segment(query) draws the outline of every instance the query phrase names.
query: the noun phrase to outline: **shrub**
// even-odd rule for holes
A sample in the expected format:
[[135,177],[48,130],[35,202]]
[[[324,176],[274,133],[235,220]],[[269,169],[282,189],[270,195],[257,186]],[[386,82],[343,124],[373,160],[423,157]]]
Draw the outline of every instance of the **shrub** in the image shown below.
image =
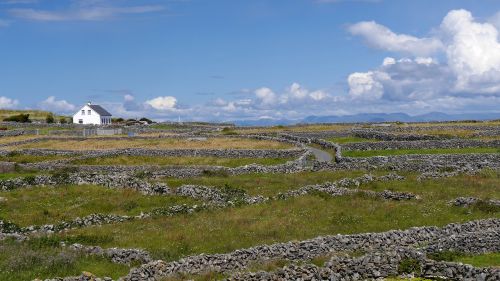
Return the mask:
[[54,123],[55,121],[54,115],[51,113],[49,113],[46,117],[46,123]]
[[421,271],[421,266],[419,261],[415,259],[411,258],[404,258],[406,259],[402,259],[399,264],[398,269],[399,274],[405,274],[416,273],[420,273]]
[[61,123],[59,124],[64,124],[68,123],[67,119],[65,118],[67,117],[60,117],[59,122]]
[[5,118],[4,121],[11,122],[27,123],[31,123],[31,121],[29,118],[30,114],[18,114],[20,115],[15,115]]
[[153,122],[153,121],[147,118],[143,117],[144,118],[139,119],[139,121],[147,122],[148,124],[152,124]]
[[34,185],[36,181],[36,177],[31,175],[29,176],[24,177],[24,182],[29,185]]

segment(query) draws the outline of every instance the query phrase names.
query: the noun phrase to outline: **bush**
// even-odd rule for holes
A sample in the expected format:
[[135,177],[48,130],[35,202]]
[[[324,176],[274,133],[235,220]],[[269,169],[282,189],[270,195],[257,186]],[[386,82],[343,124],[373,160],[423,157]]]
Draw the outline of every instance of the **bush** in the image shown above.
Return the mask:
[[46,117],[46,123],[54,123],[55,121],[54,115],[51,113],[49,113]]
[[153,122],[153,121],[147,118],[143,117],[144,118],[139,119],[139,121],[147,122],[148,124],[152,124]]
[[406,258],[402,260],[401,260],[399,264],[398,269],[399,274],[403,274],[420,273],[421,271],[421,266],[419,261],[415,259],[411,258]]
[[59,122],[61,123],[59,124],[64,124],[68,123],[67,119],[65,118],[67,117],[60,117]]
[[31,121],[29,118],[30,115],[28,114],[18,114],[20,115],[15,115],[5,118],[4,121],[11,122],[27,123],[31,123]]

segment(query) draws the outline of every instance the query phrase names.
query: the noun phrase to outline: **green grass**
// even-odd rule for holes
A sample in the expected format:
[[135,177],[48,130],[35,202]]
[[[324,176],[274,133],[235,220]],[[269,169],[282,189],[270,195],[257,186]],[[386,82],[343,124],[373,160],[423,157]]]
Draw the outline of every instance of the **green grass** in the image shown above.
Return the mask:
[[440,252],[428,254],[428,258],[438,261],[460,262],[461,263],[468,264],[472,265],[476,267],[500,267],[500,253],[493,253],[479,254],[475,255],[458,252],[450,251],[444,251]]
[[500,267],[500,253],[487,253],[489,254],[475,255],[469,255],[457,257],[454,261],[472,265],[476,267]]
[[350,143],[363,142],[376,142],[380,140],[373,139],[369,139],[351,136],[348,137],[337,137],[326,139],[329,141],[340,144]]
[[69,186],[45,187],[38,187],[31,189],[20,189],[4,192],[0,192],[0,197],[6,198],[6,202],[0,202],[0,217],[6,220],[10,220],[15,223],[21,226],[36,225],[55,223],[64,220],[70,220],[78,217],[82,217],[94,213],[107,213],[123,215],[137,215],[155,208],[181,204],[193,204],[197,201],[191,199],[174,196],[149,196],[143,195],[136,191],[129,189],[109,189],[104,187],[87,185],[85,186],[67,185]]
[[36,171],[22,171],[18,172],[14,172],[0,173],[0,180],[6,180],[14,178],[22,177],[39,175],[40,173]]
[[382,156],[397,155],[420,154],[458,154],[481,153],[500,153],[500,148],[454,148],[450,149],[401,149],[397,150],[393,149],[389,150],[378,150],[356,151],[342,151],[343,156],[348,157],[363,157]]
[[141,221],[135,221],[112,225],[73,230],[58,235],[65,237],[81,235],[112,236],[114,241],[99,243],[103,246],[132,247],[146,248],[153,252],[155,257],[167,260],[175,260],[183,256],[202,253],[222,253],[257,245],[312,238],[321,235],[344,234],[387,231],[393,229],[405,229],[415,226],[433,225],[440,226],[453,222],[458,223],[477,219],[493,217],[500,218],[500,214],[483,211],[479,209],[448,206],[447,202],[457,196],[496,197],[500,195],[500,182],[497,174],[482,174],[474,177],[464,176],[430,181],[418,182],[413,178],[404,183],[388,183],[388,188],[395,189],[402,185],[401,190],[409,189],[423,198],[422,200],[400,201],[392,201],[369,197],[359,194],[341,197],[333,197],[314,195],[303,196],[286,200],[272,201],[264,204],[201,212],[191,215],[183,215],[172,217],[159,217]]
[[149,126],[149,128],[161,130],[171,130],[176,128],[180,128],[173,125],[167,124],[153,124]]
[[8,162],[25,163],[33,163],[45,161],[59,160],[68,158],[67,156],[57,155],[42,155],[44,156],[31,155],[19,154],[14,152],[6,156],[0,156],[0,161]]
[[[252,195],[256,195],[273,196],[280,192],[285,192],[291,189],[295,189],[305,185],[321,183],[328,181],[333,181],[348,177],[355,177],[363,175],[364,171],[322,171],[318,172],[305,172],[286,174],[248,174],[233,176],[206,176],[182,179],[172,178],[163,179],[169,186],[176,187],[186,184],[194,184],[219,187],[223,187],[227,185],[238,188],[243,189],[248,193]],[[377,171],[372,173],[380,175],[387,173],[384,171]]]
[[103,277],[108,276],[116,279],[127,274],[130,269],[127,265],[116,264],[104,258],[95,256],[85,256],[53,244],[44,245],[39,243],[26,242],[22,243],[10,240],[0,241],[0,280],[10,281],[19,280],[32,280],[36,278],[44,279],[58,277],[75,276],[79,275],[84,271],[90,272],[97,276]]
[[294,159],[288,158],[230,158],[208,157],[164,157],[142,156],[114,156],[112,157],[104,157],[92,158],[81,160],[77,160],[73,162],[74,164],[87,165],[170,165],[181,166],[202,165],[217,166],[236,167],[251,164],[272,165],[283,164],[288,161]]

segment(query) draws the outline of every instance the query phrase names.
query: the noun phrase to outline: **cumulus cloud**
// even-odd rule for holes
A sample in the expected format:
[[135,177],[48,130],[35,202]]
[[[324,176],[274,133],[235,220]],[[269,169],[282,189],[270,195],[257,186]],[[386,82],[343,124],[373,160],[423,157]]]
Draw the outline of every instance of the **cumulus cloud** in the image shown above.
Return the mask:
[[426,56],[431,55],[442,49],[443,45],[439,39],[430,37],[428,38],[418,38],[410,35],[402,34],[396,34],[388,28],[373,21],[364,21],[352,25],[347,28],[349,32],[354,35],[363,37],[368,44],[373,47],[387,51],[420,56]]
[[274,105],[277,101],[277,97],[275,93],[270,89],[266,87],[262,87],[264,88],[260,88],[255,91],[255,96],[256,94],[257,99],[259,99],[262,105]]
[[12,99],[9,98],[4,96],[0,96],[0,109],[11,109],[15,107],[19,104],[18,100]]
[[447,39],[447,43],[446,53],[449,66],[456,76],[455,90],[459,92],[484,93],[500,93],[500,45],[498,35],[498,31],[495,26],[489,23],[479,23],[475,21],[471,13],[465,10],[455,10],[449,12],[442,22],[441,27]]
[[348,77],[349,93],[350,96],[355,99],[361,99],[370,100],[379,99],[383,96],[384,88],[380,80],[388,80],[387,74],[380,72],[374,72],[370,71],[365,73],[357,72],[353,73]]
[[[347,80],[349,87],[349,96],[354,99],[397,101],[413,102],[414,106],[425,104],[430,100],[439,100],[458,104],[458,100],[470,102],[470,99],[461,99],[457,96],[468,96],[491,94],[500,96],[500,46],[498,29],[492,24],[487,22],[483,23],[477,22],[473,17],[471,13],[465,10],[452,10],[444,18],[436,33],[435,37],[422,39],[410,36],[396,34],[387,28],[372,22],[363,22],[350,27],[353,34],[360,34],[366,37],[375,47],[384,49],[398,54],[407,49],[406,53],[414,56],[400,58],[386,57],[381,65],[368,71],[351,73]],[[446,61],[441,63],[431,56],[422,56],[423,52],[431,54],[437,51],[444,55]],[[424,48],[425,52],[411,51],[412,48]]]
[[157,97],[153,99],[149,100],[148,100],[144,103],[150,106],[154,109],[161,111],[167,111],[176,109],[177,101],[176,97],[170,96],[160,96],[162,97]]
[[76,106],[70,103],[65,100],[56,100],[55,96],[49,96],[47,99],[39,103],[38,102],[38,107],[41,109],[49,111],[62,112],[71,112],[75,110],[76,110]]

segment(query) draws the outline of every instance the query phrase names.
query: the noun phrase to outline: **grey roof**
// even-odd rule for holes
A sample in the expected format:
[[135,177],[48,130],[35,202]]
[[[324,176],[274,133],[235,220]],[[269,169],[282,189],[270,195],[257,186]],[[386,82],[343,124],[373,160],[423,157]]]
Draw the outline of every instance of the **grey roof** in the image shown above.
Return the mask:
[[101,116],[111,116],[113,115],[99,105],[98,105],[90,104],[92,105],[88,105],[88,106]]

